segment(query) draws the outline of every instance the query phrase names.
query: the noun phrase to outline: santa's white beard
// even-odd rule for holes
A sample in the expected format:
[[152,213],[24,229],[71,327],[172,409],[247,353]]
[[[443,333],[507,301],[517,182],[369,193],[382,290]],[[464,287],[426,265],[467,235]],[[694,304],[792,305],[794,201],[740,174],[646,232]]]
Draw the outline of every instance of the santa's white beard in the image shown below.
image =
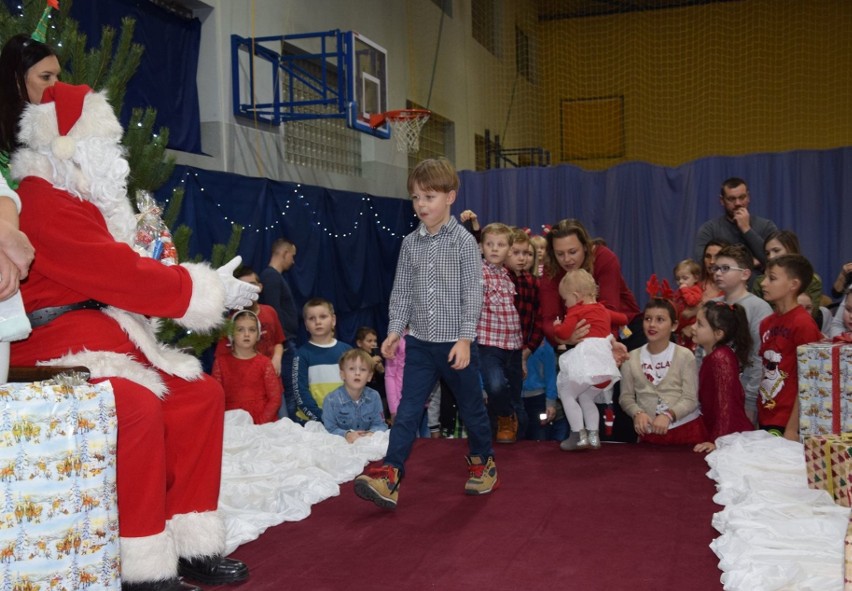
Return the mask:
[[132,245],[136,226],[135,213],[127,197],[127,180],[130,171],[122,147],[113,140],[90,138],[84,141],[77,141],[72,159],[58,159],[50,149],[36,151],[23,148],[15,155],[18,165],[16,172],[22,176],[31,175],[43,178],[57,187],[94,204],[103,214],[110,232],[116,240]]

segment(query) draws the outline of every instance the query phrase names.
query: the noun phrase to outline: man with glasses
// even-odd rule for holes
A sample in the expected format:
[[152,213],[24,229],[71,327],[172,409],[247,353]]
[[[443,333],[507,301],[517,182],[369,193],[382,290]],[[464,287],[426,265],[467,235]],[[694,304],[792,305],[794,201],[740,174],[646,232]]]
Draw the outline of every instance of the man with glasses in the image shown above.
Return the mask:
[[754,267],[761,268],[765,265],[764,242],[770,233],[777,231],[776,225],[770,220],[751,214],[749,210],[750,198],[748,187],[745,181],[735,176],[724,181],[721,187],[720,202],[725,210],[725,214],[715,219],[709,220],[700,227],[696,235],[694,260],[702,261],[705,245],[712,240],[730,244],[741,244],[749,250],[754,260]]

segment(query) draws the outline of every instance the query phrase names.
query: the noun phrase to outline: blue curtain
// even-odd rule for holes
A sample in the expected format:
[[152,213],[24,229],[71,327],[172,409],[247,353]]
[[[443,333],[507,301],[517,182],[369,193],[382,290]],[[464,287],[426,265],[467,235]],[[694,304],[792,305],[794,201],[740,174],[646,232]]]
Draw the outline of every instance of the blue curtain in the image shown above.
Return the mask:
[[695,232],[704,221],[723,215],[718,195],[722,181],[733,176],[744,178],[750,187],[752,213],[773,220],[779,228],[796,231],[804,254],[813,263],[828,291],[842,264],[852,259],[852,147],[832,150],[706,158],[673,168],[631,162],[593,173],[570,165],[541,168],[500,169],[483,172],[463,171],[456,212],[472,208],[483,223],[498,221],[530,228],[540,234],[543,226],[571,216],[582,221],[593,237],[602,237],[620,258],[624,276],[640,302],[647,301],[644,285],[652,273],[671,279],[673,267],[679,261],[693,256]]
[[[570,216],[582,220],[593,236],[602,236],[619,256],[625,278],[641,303],[645,301],[644,283],[652,273],[669,278],[677,261],[692,256],[695,230],[706,220],[722,214],[718,197],[720,182],[733,175],[748,180],[752,197],[751,211],[799,234],[802,247],[828,288],[843,263],[852,260],[852,234],[848,231],[852,217],[852,148],[833,150],[704,159],[672,169],[634,162],[599,172],[587,172],[572,166],[492,170],[487,172],[461,172],[461,188],[454,212],[473,208],[484,222],[499,221],[541,230],[541,226]],[[239,250],[246,263],[259,271],[267,265],[271,243],[282,235],[297,244],[296,266],[286,275],[299,304],[316,295],[333,301],[338,314],[338,336],[349,343],[360,325],[374,326],[382,336],[387,328],[387,304],[402,238],[417,225],[409,200],[374,196],[179,166],[168,184],[158,191],[158,200],[167,201],[176,185],[187,191],[179,222],[192,227],[191,254],[209,257],[213,244],[227,242],[234,221],[246,227]]]
[[122,17],[131,17],[135,19],[134,41],[145,47],[139,68],[128,84],[120,120],[126,128],[133,108],[154,107],[157,111],[156,129],[163,126],[169,128],[169,148],[196,153],[201,153],[199,104],[196,81],[202,23],[197,19],[187,20],[154,5],[148,0],[78,0],[72,4],[70,14],[79,24],[80,31],[87,34],[89,47],[100,44],[102,27],[108,25],[120,31]]
[[[358,326],[376,327],[381,339],[387,330],[387,307],[402,238],[416,227],[416,218],[409,200],[376,197],[361,193],[329,190],[321,187],[282,182],[178,166],[169,182],[157,192],[158,201],[167,202],[171,197],[173,187],[180,186],[186,191],[178,223],[191,227],[190,256],[201,255],[208,259],[213,245],[227,243],[233,222],[244,227],[239,253],[247,265],[259,272],[268,264],[272,242],[285,236],[297,245],[296,265],[285,275],[299,304],[312,297],[323,297],[333,302],[337,315],[337,334],[341,340],[352,343]],[[307,336],[302,326],[299,340],[303,343]]]

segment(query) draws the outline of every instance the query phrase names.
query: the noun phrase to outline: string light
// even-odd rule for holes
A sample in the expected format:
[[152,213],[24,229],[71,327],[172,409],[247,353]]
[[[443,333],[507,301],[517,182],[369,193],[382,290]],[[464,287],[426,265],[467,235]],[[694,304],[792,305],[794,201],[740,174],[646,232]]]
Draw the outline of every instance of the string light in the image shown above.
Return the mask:
[[[334,232],[318,220],[318,212],[306,197],[302,190],[302,185],[297,183],[287,196],[280,213],[282,219],[292,207],[298,204],[306,211],[310,212],[312,219],[310,224],[321,229],[329,238],[340,239],[346,239],[354,237],[360,228],[360,219],[366,214],[364,209],[359,210],[357,217],[352,223],[353,229],[348,232]],[[413,228],[416,221],[416,216],[412,211],[412,226],[403,233],[394,231],[390,226],[382,222],[374,206],[373,198],[367,195],[362,195],[360,200],[367,209],[367,215],[372,214],[373,225],[395,238],[402,238]],[[279,227],[279,220],[271,224],[263,226],[254,224],[240,224],[245,232],[253,231],[257,233],[274,231]],[[200,177],[198,171],[187,169],[179,182],[180,186],[185,186],[191,175],[199,187],[200,192],[205,192],[205,187],[200,186]],[[222,213],[222,219],[232,225],[238,224],[237,220],[232,220],[224,213],[222,204],[218,202],[213,203]],[[166,208],[169,203],[168,197],[165,201]]]

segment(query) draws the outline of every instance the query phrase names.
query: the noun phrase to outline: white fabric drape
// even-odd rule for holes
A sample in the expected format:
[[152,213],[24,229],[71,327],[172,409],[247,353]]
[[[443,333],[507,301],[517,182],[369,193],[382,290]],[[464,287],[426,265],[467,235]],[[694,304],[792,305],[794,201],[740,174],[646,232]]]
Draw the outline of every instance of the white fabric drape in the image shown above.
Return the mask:
[[297,521],[308,517],[312,505],[339,494],[339,485],[355,478],[369,461],[383,458],[387,449],[389,432],[379,432],[350,444],[343,437],[329,434],[320,423],[310,422],[304,428],[287,419],[261,425],[254,425],[249,414],[240,410],[226,412],[224,438],[222,480],[220,491],[219,508],[226,525],[226,554],[230,553],[240,545],[255,539],[269,527],[288,521]]
[[719,561],[725,591],[839,591],[843,590],[844,539],[849,519],[849,509],[834,504],[826,491],[808,489],[802,444],[772,436],[762,430],[725,436],[716,441],[717,449],[706,457],[711,469],[707,475],[718,483],[714,501],[726,508],[713,516],[713,526],[722,534],[710,544]]

